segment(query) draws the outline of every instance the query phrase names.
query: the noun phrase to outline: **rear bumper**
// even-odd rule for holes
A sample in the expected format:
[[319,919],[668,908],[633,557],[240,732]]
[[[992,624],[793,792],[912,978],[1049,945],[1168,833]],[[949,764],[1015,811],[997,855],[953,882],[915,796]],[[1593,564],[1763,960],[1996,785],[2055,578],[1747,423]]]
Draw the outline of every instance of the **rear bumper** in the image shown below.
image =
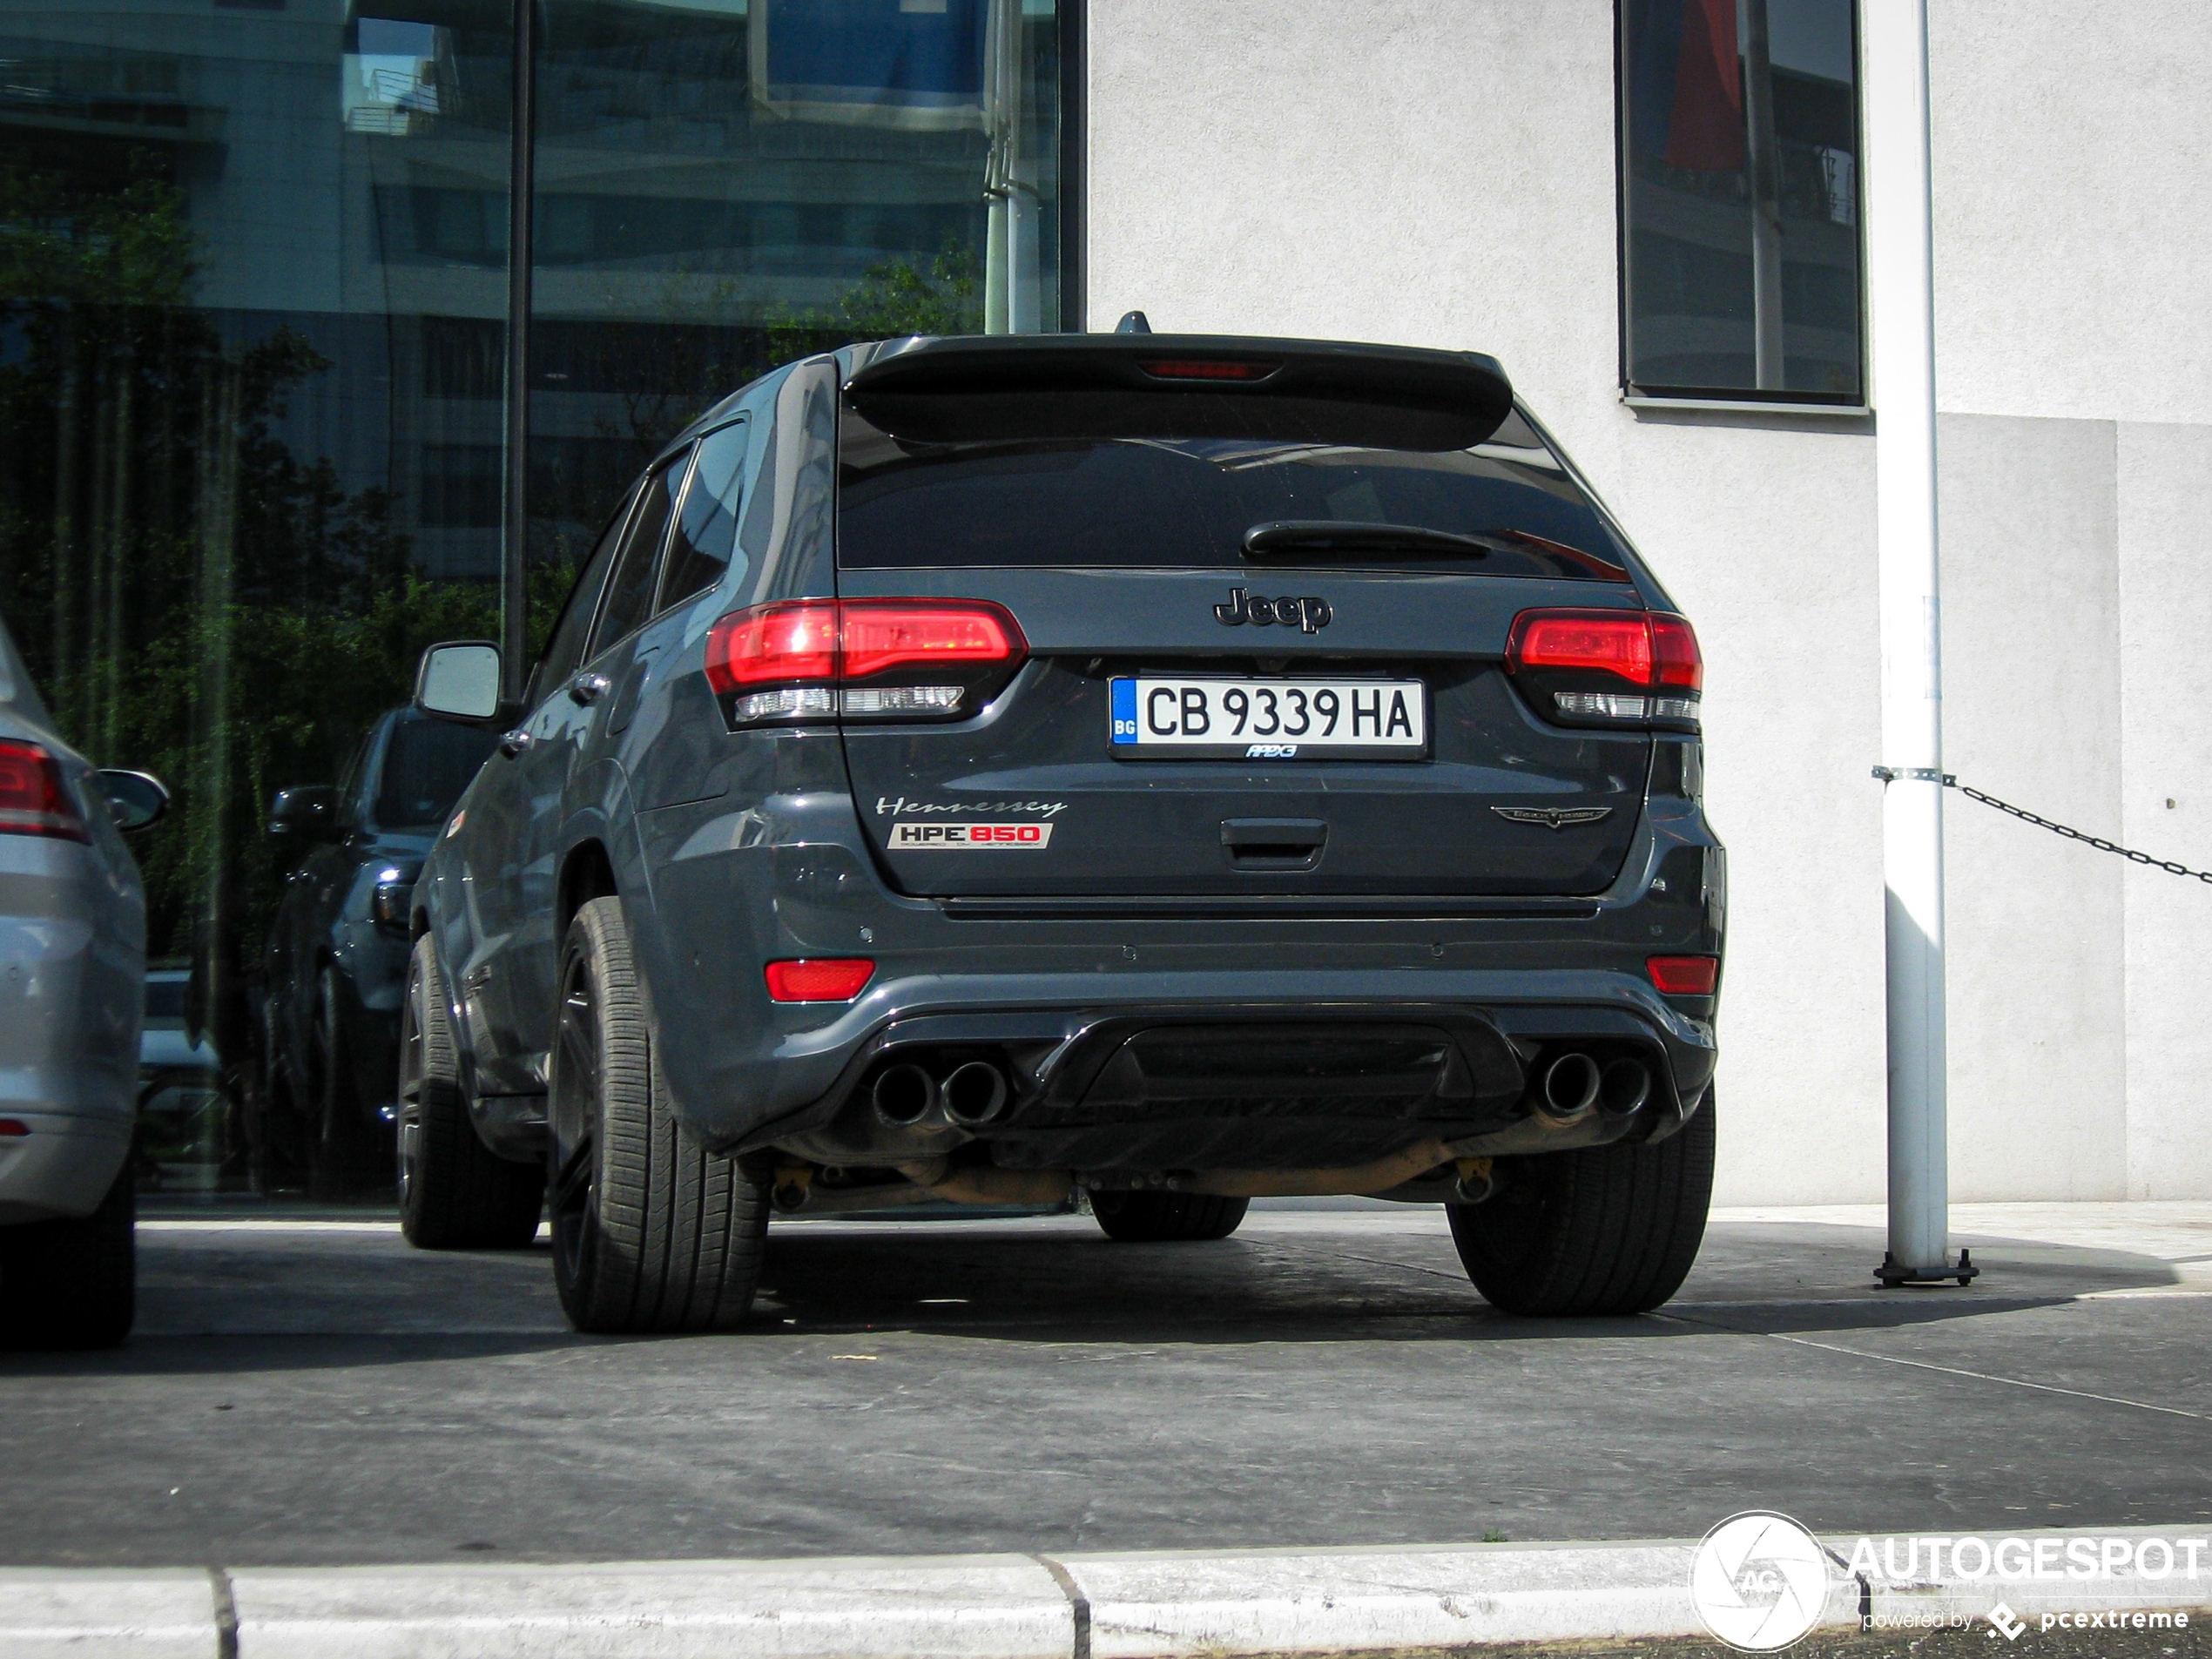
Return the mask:
[[0,917],[0,1116],[45,1112],[100,1117],[127,1127],[134,1110],[139,1068],[142,988],[134,958],[90,922],[72,917]]
[[85,1215],[96,1209],[128,1156],[132,1135],[127,1121],[10,1110],[3,1114],[26,1125],[30,1134],[0,1137],[0,1225]]
[[779,1048],[765,1111],[702,1123],[711,1140],[736,1148],[808,1143],[847,1146],[871,1119],[867,1086],[885,1068],[911,1060],[940,1076],[960,1060],[982,1059],[1004,1069],[1012,1097],[999,1116],[973,1132],[991,1142],[995,1161],[1008,1168],[1325,1167],[1371,1159],[1418,1137],[1454,1140],[1498,1132],[1522,1119],[1543,1065],[1565,1052],[1639,1061],[1652,1078],[1649,1100],[1595,1138],[1649,1138],[1671,1132],[1702,1100],[1716,1062],[1711,1027],[1605,975],[1426,973],[1417,988],[1402,974],[1292,971],[1126,976],[1105,1001],[1094,976],[1060,976],[1055,982],[933,980],[926,1007],[898,1008],[900,987],[885,986],[880,1007],[857,1007],[843,1020]]
[[[1725,906],[1725,856],[1693,800],[1654,798],[1629,860],[1607,893],[1574,900],[1325,901],[1284,913],[1266,905],[1031,904],[988,907],[897,895],[867,853],[849,796],[826,792],[772,797],[739,812],[727,797],[637,814],[637,863],[623,892],[654,1011],[663,1071],[678,1110],[710,1143],[727,1151],[792,1145],[848,1110],[875,1069],[900,1053],[981,1051],[1008,1066],[1015,1096],[1045,1116],[1082,1103],[1128,1038],[1157,1027],[1216,1028],[1231,1045],[1339,1024],[1352,1042],[1371,1042],[1387,1026],[1447,1034],[1465,1061],[1466,1079],[1334,1114],[1343,1125],[1365,1119],[1378,1152],[1445,1116],[1459,1125],[1519,1108],[1530,1066],[1568,1042],[1644,1056],[1655,1077],[1654,1109],[1634,1132],[1657,1133],[1701,1099],[1714,1071],[1716,1000],[1662,997],[1649,981],[1648,954],[1721,952]],[[850,1004],[773,1004],[761,982],[764,962],[803,956],[870,957],[877,974]],[[995,1157],[1025,1163],[1081,1148],[1016,1148],[1024,1112],[990,1133]],[[1174,1120],[1172,1101],[1123,1102],[1136,1116]],[[1293,1161],[1335,1157],[1318,1146]]]

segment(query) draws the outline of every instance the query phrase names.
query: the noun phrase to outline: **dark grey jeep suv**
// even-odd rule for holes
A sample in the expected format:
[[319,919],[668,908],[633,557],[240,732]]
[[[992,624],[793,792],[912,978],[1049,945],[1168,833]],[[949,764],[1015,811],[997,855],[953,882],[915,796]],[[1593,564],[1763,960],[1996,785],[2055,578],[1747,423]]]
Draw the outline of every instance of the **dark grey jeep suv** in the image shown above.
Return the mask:
[[1359,1194],[1444,1204],[1473,1283],[1501,1309],[1540,1315],[1638,1312],[1673,1294],[1700,1244],[1713,1163],[1714,1023],[1724,905],[1724,856],[1701,813],[1696,640],[1619,529],[1485,356],[1253,337],[1090,336],[896,340],[797,362],[732,395],[667,448],[608,527],[519,703],[502,703],[496,649],[463,641],[426,655],[416,699],[426,712],[510,729],[443,829],[416,890],[401,1075],[401,1190],[409,1237],[435,1246],[524,1239],[549,1190],[559,1292],[577,1326],[599,1331],[719,1328],[746,1312],[769,1214],[886,1213],[915,1203],[1089,1207],[1116,1239],[1220,1238],[1256,1195]]

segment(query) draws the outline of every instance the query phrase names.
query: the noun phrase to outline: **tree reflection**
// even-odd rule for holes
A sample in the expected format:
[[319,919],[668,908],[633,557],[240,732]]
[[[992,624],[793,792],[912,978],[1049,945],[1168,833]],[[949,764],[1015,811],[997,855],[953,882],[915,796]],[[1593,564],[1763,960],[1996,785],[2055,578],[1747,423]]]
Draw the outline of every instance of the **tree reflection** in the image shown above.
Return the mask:
[[250,339],[219,314],[192,307],[195,253],[180,191],[145,168],[118,191],[74,192],[56,174],[0,169],[0,449],[12,475],[0,497],[0,603],[64,734],[98,764],[143,766],[164,777],[177,799],[167,823],[137,847],[148,887],[150,954],[192,960],[195,1021],[210,1029],[230,1071],[247,1052],[244,971],[256,958],[291,857],[260,831],[260,814],[274,788],[334,773],[335,763],[376,712],[406,698],[419,649],[437,638],[496,633],[496,590],[486,583],[426,581],[412,572],[408,537],[395,530],[388,491],[346,489],[328,457],[303,458],[275,433],[290,396],[334,367],[302,335],[281,325]]

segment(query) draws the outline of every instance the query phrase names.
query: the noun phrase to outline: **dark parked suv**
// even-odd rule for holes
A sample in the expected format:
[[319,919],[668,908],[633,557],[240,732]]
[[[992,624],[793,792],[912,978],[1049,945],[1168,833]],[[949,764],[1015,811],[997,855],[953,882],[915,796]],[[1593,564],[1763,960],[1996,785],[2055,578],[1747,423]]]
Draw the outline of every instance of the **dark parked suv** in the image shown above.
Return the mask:
[[733,1324],[751,1299],[767,1219],[940,1203],[1048,1205],[1082,1198],[1116,1239],[1220,1238],[1255,1196],[1339,1193],[1443,1204],[1473,1282],[1493,1304],[1523,1314],[1618,1313],[1656,1306],[1680,1285],[1701,1239],[1714,1150],[1711,1096],[1725,865],[1700,808],[1699,654],[1689,625],[1487,357],[1266,338],[1114,336],[897,340],[799,361],[732,395],[666,448],[608,527],[520,700],[503,702],[496,648],[462,641],[425,655],[418,706],[508,731],[431,853],[415,894],[401,1079],[403,1215],[419,1244],[489,1244],[525,1238],[549,1168],[558,1291],[581,1329],[678,1331]]
[[388,1191],[394,1177],[394,1130],[400,1011],[408,955],[409,899],[427,848],[454,802],[496,745],[493,735],[397,708],[379,717],[358,742],[339,785],[303,785],[278,792],[267,826],[273,834],[311,844],[287,881],[266,946],[263,1035],[264,1081],[247,1131],[259,1186],[303,1177],[314,1195],[328,1197],[374,1188]]

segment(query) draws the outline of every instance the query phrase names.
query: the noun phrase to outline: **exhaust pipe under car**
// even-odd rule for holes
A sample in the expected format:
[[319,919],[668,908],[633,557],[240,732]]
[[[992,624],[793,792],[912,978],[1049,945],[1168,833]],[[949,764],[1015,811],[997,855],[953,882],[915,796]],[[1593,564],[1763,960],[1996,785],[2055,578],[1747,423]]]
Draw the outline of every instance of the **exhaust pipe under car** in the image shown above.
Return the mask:
[[1553,1061],[1542,1072],[1534,1114],[1554,1123],[1562,1125],[1580,1120],[1597,1104],[1602,1090],[1602,1075],[1596,1061],[1588,1054],[1568,1053]]
[[972,1127],[989,1123],[1002,1112],[1009,1097],[1006,1077],[998,1067],[983,1061],[970,1061],[955,1067],[945,1078],[940,1089],[947,1116],[956,1125]]
[[1601,1111],[1609,1117],[1627,1117],[1640,1110],[1649,1100],[1652,1086],[1652,1074],[1641,1060],[1622,1057],[1608,1063],[1602,1069],[1597,1103]]
[[940,1086],[926,1069],[916,1064],[904,1063],[888,1067],[875,1078],[870,1096],[877,1116],[888,1126],[906,1128],[920,1123],[940,1102]]

